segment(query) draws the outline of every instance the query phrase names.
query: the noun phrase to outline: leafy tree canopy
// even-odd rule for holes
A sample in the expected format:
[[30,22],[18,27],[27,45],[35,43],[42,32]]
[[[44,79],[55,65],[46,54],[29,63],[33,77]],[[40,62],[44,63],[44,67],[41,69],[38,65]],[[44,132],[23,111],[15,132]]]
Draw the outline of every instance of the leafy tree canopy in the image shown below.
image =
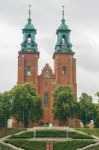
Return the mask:
[[5,93],[0,93],[0,127],[7,127],[7,122],[11,115],[11,97],[10,92],[3,92]]
[[62,85],[60,86],[55,90],[54,94],[53,94],[55,99],[54,106],[53,110],[55,119],[59,119],[57,120],[65,122],[68,118],[73,116],[74,108],[75,110],[76,104],[78,102],[76,102],[74,97],[73,94],[71,87],[66,85],[67,86]]
[[41,100],[40,96],[36,93],[36,90],[34,86],[32,85],[34,84],[28,83],[22,83],[24,84],[20,84],[14,87],[11,92],[12,94],[12,112],[13,116],[18,120],[16,121],[23,121],[23,122],[26,128],[29,123],[29,120],[31,120],[35,122],[37,122],[42,117],[43,113],[42,107]]
[[80,98],[79,99],[79,104],[80,118],[83,123],[86,124],[89,122],[91,122],[89,121],[94,119],[95,107],[95,106],[92,102],[93,100],[91,96],[86,93],[82,93]]

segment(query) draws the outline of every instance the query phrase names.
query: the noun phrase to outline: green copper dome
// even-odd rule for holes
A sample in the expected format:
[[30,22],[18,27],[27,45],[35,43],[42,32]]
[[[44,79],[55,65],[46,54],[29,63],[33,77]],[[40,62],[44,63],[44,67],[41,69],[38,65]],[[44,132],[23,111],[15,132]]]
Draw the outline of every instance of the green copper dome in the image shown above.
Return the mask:
[[58,30],[70,30],[67,24],[65,24],[65,19],[62,19],[62,23],[61,24],[58,28]]
[[33,24],[32,25],[32,21],[29,17],[28,22],[25,26],[24,29],[29,29],[27,30],[34,29],[35,31],[35,28]]

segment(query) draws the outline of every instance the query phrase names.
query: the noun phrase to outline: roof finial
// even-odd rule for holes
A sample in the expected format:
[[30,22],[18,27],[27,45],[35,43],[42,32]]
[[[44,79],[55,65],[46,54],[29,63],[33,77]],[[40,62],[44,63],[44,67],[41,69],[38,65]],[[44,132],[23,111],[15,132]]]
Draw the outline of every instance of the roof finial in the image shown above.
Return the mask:
[[31,5],[29,5],[29,19],[31,19]]
[[63,10],[62,11],[62,19],[64,19],[64,4],[62,7]]
[[64,12],[64,4],[62,7],[62,23],[65,24]]

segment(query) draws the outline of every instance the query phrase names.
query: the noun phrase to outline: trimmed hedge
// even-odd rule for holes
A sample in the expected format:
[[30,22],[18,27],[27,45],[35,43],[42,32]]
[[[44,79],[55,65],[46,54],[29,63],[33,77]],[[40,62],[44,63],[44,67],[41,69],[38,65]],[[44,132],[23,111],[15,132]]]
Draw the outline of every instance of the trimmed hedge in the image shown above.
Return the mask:
[[66,142],[55,142],[54,145],[54,150],[76,150],[76,149],[84,147],[93,143],[95,142],[89,141],[68,141]]
[[[38,131],[37,129],[36,134],[36,136],[34,137],[41,138],[66,138],[67,136],[67,131],[57,130],[44,130]],[[75,132],[70,132],[69,130],[68,135],[69,138],[78,139],[94,139],[90,136],[79,133]],[[10,138],[33,138],[34,136],[34,132],[32,131],[28,131],[30,132],[25,132],[21,134],[17,135],[14,135]]]
[[24,140],[21,140],[15,139],[13,140],[6,140],[6,142],[16,146],[22,148],[26,150],[46,150],[46,143],[45,142],[31,141],[26,140],[28,141]]

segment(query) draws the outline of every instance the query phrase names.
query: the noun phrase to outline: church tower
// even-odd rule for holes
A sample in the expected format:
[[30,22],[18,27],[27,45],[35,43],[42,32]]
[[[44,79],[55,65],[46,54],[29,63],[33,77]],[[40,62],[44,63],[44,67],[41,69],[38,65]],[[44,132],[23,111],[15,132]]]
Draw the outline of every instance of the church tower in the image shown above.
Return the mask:
[[49,65],[50,64],[45,64],[45,65],[40,74],[38,76],[38,62],[39,54],[38,50],[35,35],[36,37],[36,30],[32,22],[31,15],[31,6],[29,6],[29,17],[27,21],[27,23],[23,29],[23,41],[21,44],[21,50],[19,51],[18,58],[18,84],[24,83],[27,82],[31,82],[36,88],[37,92],[41,97],[42,105],[44,113],[43,112],[43,117],[41,121],[44,124],[57,124],[55,120],[54,119],[53,110],[54,100],[53,93],[56,88],[60,85],[69,85],[72,87],[75,97],[77,97],[77,93],[76,76],[76,59],[74,58],[74,54],[75,54],[72,49],[72,45],[70,41],[70,33],[71,31],[68,26],[65,20],[64,15],[64,7],[63,5],[62,18],[61,23],[56,32],[57,37],[57,41],[55,46],[55,50],[53,55],[54,63],[54,73],[53,71]]
[[56,84],[58,85],[62,84],[66,85],[66,84],[70,85],[73,89],[75,97],[76,96],[77,96],[76,79],[76,61],[74,57],[74,53],[75,54],[72,50],[72,45],[70,41],[70,33],[71,31],[65,22],[66,22],[64,18],[64,5],[63,8],[61,24],[58,28],[56,32],[57,36],[57,41],[55,47],[55,51],[53,56],[54,62],[54,69],[56,80]]
[[37,48],[37,44],[35,40],[36,30],[33,24],[32,25],[31,12],[31,6],[29,6],[29,17],[27,21],[27,23],[22,31],[23,31],[23,42],[21,44],[21,50],[19,51],[18,62],[18,82],[19,84],[25,82],[32,82],[37,88],[38,83],[37,78],[38,80],[38,63],[39,53]]

